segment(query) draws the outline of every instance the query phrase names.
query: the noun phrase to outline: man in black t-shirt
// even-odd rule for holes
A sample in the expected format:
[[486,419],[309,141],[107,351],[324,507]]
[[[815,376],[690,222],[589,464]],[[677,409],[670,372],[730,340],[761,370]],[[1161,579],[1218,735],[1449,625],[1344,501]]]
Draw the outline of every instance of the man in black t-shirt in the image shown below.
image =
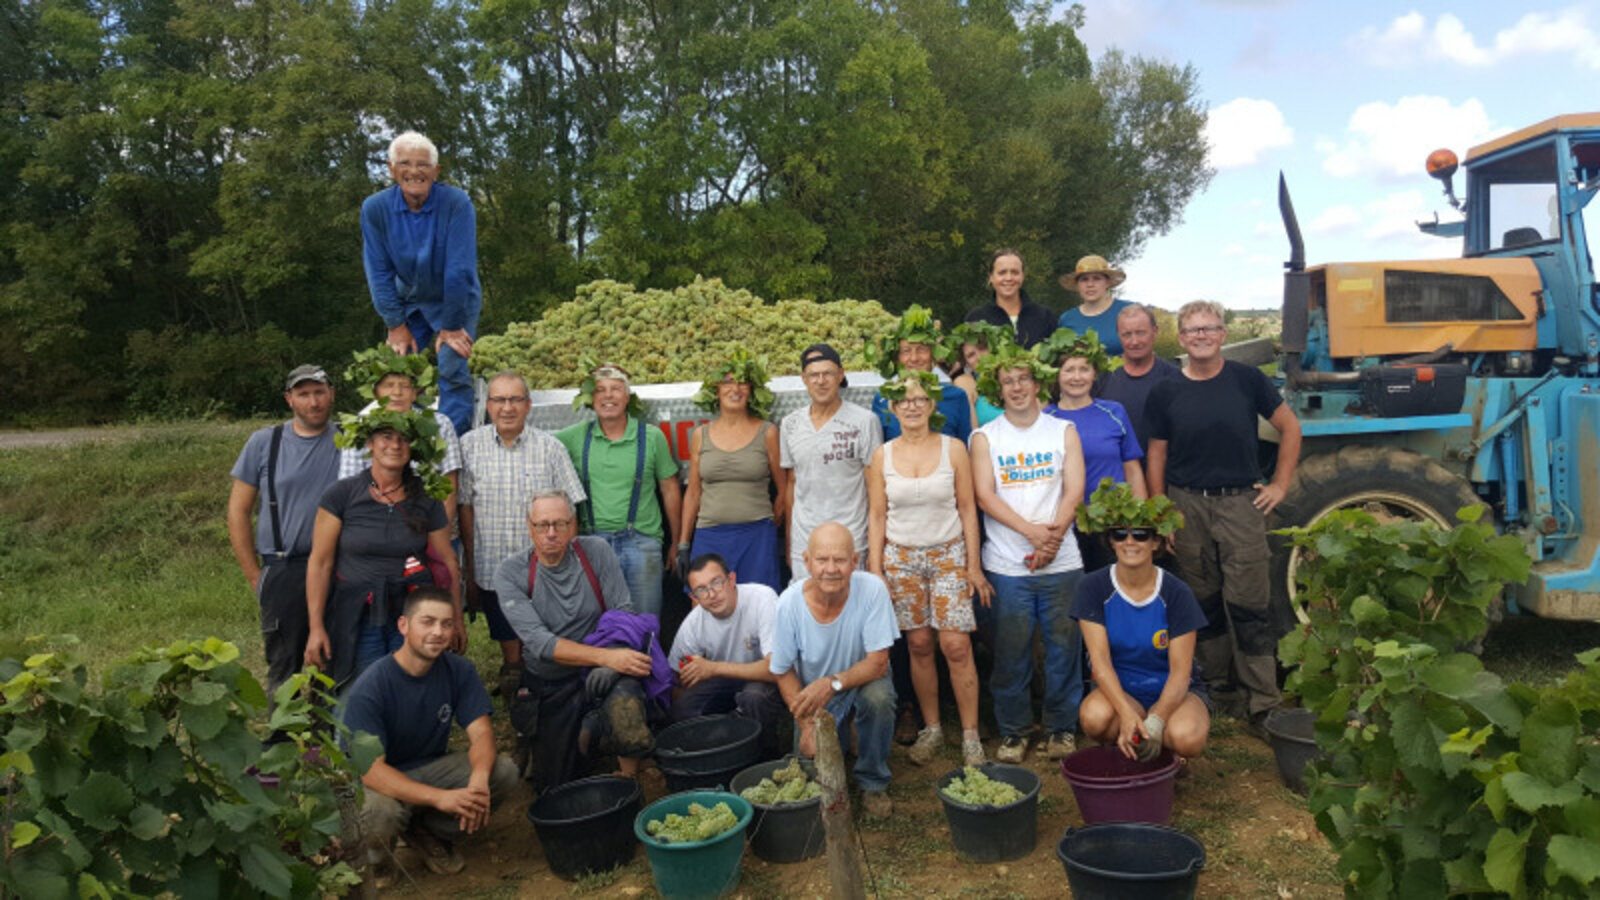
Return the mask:
[[[1298,460],[1302,432],[1297,418],[1260,370],[1221,358],[1226,332],[1222,307],[1211,301],[1193,301],[1179,310],[1179,339],[1189,358],[1179,377],[1160,382],[1151,390],[1146,411],[1151,436],[1147,450],[1147,481],[1152,494],[1167,494],[1185,515],[1185,525],[1176,536],[1174,550],[1184,579],[1193,589],[1210,623],[1200,632],[1196,655],[1215,699],[1242,694],[1252,729],[1262,735],[1265,716],[1282,701],[1276,679],[1276,635],[1269,619],[1269,552],[1264,519],[1283,500]],[[1267,419],[1281,436],[1272,481],[1264,483],[1257,460],[1257,416]]]
[[[453,846],[456,839],[484,828],[492,812],[518,787],[518,769],[509,757],[497,754],[490,718],[492,703],[472,663],[448,651],[459,623],[451,595],[441,588],[423,587],[408,594],[398,628],[405,641],[399,650],[369,667],[353,684],[343,702],[342,719],[351,730],[376,736],[384,751],[362,778],[366,791],[360,820],[370,862],[381,863],[396,836],[409,825],[407,840],[436,874],[454,874],[466,865]],[[465,751],[447,752],[453,722],[465,729],[469,745]]]

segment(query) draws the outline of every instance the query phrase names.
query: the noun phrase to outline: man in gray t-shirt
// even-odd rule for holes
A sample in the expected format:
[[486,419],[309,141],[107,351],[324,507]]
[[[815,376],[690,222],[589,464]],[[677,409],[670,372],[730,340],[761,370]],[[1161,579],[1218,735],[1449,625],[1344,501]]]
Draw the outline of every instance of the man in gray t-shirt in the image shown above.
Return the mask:
[[300,668],[307,636],[306,565],[311,548],[313,525],[320,497],[337,478],[339,458],[330,421],[334,393],[323,368],[303,364],[289,373],[283,395],[293,415],[289,422],[260,429],[251,435],[232,470],[233,482],[226,515],[231,547],[249,586],[257,594],[267,667],[267,685],[269,694]]
[[627,584],[614,552],[603,538],[577,535],[575,507],[562,491],[536,494],[526,518],[533,545],[507,556],[496,569],[494,582],[503,615],[522,643],[526,671],[511,712],[521,738],[532,741],[533,781],[537,792],[570,780],[577,775],[579,758],[590,749],[585,733],[597,744],[611,738],[623,774],[635,775],[641,758],[655,749],[646,718],[644,679],[651,675],[651,657],[637,648],[588,646],[582,640],[595,630],[604,611],[633,611]]
[[804,553],[812,530],[824,522],[837,521],[851,531],[858,553],[866,553],[868,509],[864,472],[875,450],[883,443],[882,428],[875,415],[860,406],[843,400],[839,391],[847,384],[838,352],[826,344],[814,344],[801,354],[802,376],[812,403],[785,416],[780,427],[780,465],[794,473],[788,481],[788,548],[792,581],[805,577]]

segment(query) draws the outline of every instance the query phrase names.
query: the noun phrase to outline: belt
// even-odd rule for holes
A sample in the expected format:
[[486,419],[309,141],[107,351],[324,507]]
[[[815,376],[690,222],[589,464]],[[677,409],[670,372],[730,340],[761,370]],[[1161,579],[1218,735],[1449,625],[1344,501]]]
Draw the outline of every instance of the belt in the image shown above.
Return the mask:
[[1257,488],[1253,485],[1225,486],[1221,487],[1193,487],[1173,485],[1184,491],[1206,497],[1231,497],[1254,492]]

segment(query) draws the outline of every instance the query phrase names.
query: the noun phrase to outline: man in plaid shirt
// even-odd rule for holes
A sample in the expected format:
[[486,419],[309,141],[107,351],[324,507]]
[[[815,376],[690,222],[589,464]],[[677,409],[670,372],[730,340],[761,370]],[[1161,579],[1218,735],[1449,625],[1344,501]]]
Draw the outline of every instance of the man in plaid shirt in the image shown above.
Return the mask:
[[498,563],[529,543],[525,520],[533,498],[540,493],[560,489],[577,503],[587,497],[565,448],[550,435],[526,426],[531,407],[527,384],[521,376],[508,370],[493,377],[489,383],[487,406],[492,428],[475,428],[462,437],[461,451],[464,464],[458,500],[468,608],[482,608],[488,621],[490,636],[501,644],[503,660],[499,678],[501,696],[509,704],[514,697],[523,666],[521,641],[502,613],[496,593],[491,588]]

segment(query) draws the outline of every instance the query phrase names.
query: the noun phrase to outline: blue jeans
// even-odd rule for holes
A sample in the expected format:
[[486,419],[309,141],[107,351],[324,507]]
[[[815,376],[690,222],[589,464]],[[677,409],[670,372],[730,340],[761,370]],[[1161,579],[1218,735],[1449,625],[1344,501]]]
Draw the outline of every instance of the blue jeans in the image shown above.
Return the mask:
[[356,667],[352,680],[372,664],[397,651],[405,643],[394,622],[389,622],[382,625],[363,624],[360,629],[357,646]]
[[[853,713],[856,717],[857,757],[853,772],[857,784],[863,791],[878,792],[887,789],[891,776],[888,761],[892,741],[896,711],[896,697],[890,676],[885,676],[860,687],[839,693],[826,704],[825,709],[834,716],[838,729],[841,748],[847,750],[849,746],[848,720]],[[799,730],[797,726],[795,738],[798,753]]]
[[1082,645],[1077,623],[1067,613],[1082,570],[1047,575],[1009,576],[985,572],[995,591],[992,613],[995,625],[993,667],[990,684],[997,724],[1003,737],[1026,735],[1033,723],[1030,690],[1033,671],[1033,639],[1036,628],[1042,630],[1044,649],[1044,726],[1050,734],[1075,731],[1078,723],[1078,707],[1084,692],[1081,661]]
[[[459,435],[463,435],[475,425],[476,394],[474,382],[468,367],[468,361],[447,345],[441,345],[437,354],[438,390],[439,394],[438,411],[450,419]],[[414,307],[408,310],[405,322],[412,334],[420,351],[432,349],[432,343],[439,331],[420,309]],[[478,313],[472,312],[464,326],[470,337],[477,338]]]
[[660,616],[662,601],[663,563],[661,541],[632,529],[610,532],[597,532],[594,536],[604,539],[615,553],[629,590],[634,612]]

